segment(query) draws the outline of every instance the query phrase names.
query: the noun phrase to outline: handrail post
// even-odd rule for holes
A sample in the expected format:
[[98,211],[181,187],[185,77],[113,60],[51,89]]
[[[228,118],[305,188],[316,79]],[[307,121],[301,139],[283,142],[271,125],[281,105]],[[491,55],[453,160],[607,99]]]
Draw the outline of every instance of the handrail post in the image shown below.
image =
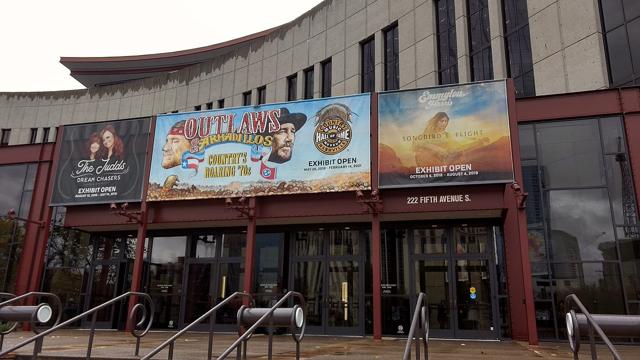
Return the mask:
[[[303,318],[306,311],[306,304],[304,298],[300,293],[293,291],[289,291],[268,310],[256,320],[252,320],[253,324],[233,343],[218,357],[219,360],[224,359],[236,349],[241,348],[253,334],[258,327],[262,326],[265,321],[274,314],[275,310],[283,304],[287,300],[293,296],[297,297],[301,301],[301,306],[295,304],[294,309],[302,310]],[[301,327],[300,334],[295,334],[295,331],[292,335],[297,344],[300,342],[304,336],[306,325],[306,321],[303,321]],[[243,309],[242,306],[238,313],[238,324],[240,327]],[[246,349],[245,351],[245,359],[246,357]]]
[[420,349],[420,339],[422,339],[424,350],[424,356],[425,360],[428,359],[428,322],[429,316],[427,294],[421,292],[418,297],[414,311],[411,324],[408,335],[404,353],[403,360],[409,360],[411,356],[411,348],[415,342],[416,351],[415,358],[419,360],[421,356]]
[[209,332],[208,347],[208,351],[207,360],[211,360],[212,359],[213,345],[213,338],[214,324],[216,311],[213,311],[210,317],[209,322]]
[[580,309],[582,322],[586,321],[590,343],[591,356],[593,360],[597,359],[597,351],[595,341],[595,333],[599,336],[608,348],[615,360],[620,360],[621,358],[617,351],[598,323],[578,298],[575,294],[569,294],[565,299],[565,303],[569,311],[566,315],[567,332],[569,336],[569,342],[571,349],[574,354],[574,359],[578,359],[578,354],[580,346],[580,327],[574,308]]
[[[147,334],[152,324],[155,308],[151,297],[146,293],[128,292],[120,295],[108,301],[71,318],[59,324],[62,312],[59,298],[53,294],[32,292],[14,298],[10,300],[0,303],[0,307],[30,296],[47,296],[53,298],[59,310],[57,319],[54,325],[49,329],[42,331],[34,327],[34,331],[36,335],[13,346],[8,349],[0,351],[0,357],[23,347],[28,344],[35,342],[34,347],[34,352],[41,352],[44,337],[64,327],[88,316],[92,314],[92,322],[86,358],[90,358],[95,332],[95,327],[97,312],[106,307],[125,298],[133,295],[144,298],[149,304],[150,314],[149,321],[145,330],[141,332],[136,332],[135,327],[131,332],[133,336],[139,338]],[[144,309],[142,318],[135,326],[141,326],[146,320],[146,307],[141,304],[137,304],[128,316],[134,317],[139,308]]]

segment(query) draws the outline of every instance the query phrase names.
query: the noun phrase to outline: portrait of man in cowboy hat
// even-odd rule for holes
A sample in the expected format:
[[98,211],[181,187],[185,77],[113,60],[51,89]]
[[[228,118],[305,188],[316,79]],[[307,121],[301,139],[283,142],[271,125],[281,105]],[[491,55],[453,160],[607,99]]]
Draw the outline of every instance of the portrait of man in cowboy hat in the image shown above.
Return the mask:
[[163,168],[168,169],[180,165],[182,162],[182,157],[183,153],[189,150],[189,143],[184,134],[185,120],[177,122],[173,125],[167,134],[165,143],[162,148],[162,152],[163,156],[161,165]]
[[272,149],[268,161],[276,163],[284,163],[290,160],[291,158],[295,141],[295,134],[305,123],[307,119],[306,115],[301,113],[289,113],[288,109],[284,108],[281,108],[281,114],[279,118],[280,129],[273,134],[273,140]]

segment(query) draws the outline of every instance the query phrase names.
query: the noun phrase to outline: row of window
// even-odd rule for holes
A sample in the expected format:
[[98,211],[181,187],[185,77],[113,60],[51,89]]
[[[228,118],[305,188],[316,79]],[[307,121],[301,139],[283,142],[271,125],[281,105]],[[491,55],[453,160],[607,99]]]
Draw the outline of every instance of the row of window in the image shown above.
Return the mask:
[[[503,0],[506,51],[509,62],[509,76],[514,78],[517,97],[536,95],[535,91],[526,0]],[[471,81],[493,80],[493,75],[488,0],[467,0],[468,22],[470,45]],[[436,13],[438,52],[438,84],[454,84],[459,82],[458,71],[457,40],[455,22],[455,0],[436,0]],[[398,25],[395,23],[383,30],[383,46],[384,90],[395,90],[400,88],[399,73],[399,44]],[[375,91],[375,51],[374,38],[370,37],[360,43],[361,67],[361,80],[360,89],[363,93]],[[331,58],[321,62],[321,97],[331,96]],[[314,94],[314,67],[303,70],[303,99],[312,99]],[[297,89],[298,73],[286,78],[287,94],[287,101],[297,100]],[[258,88],[257,105],[265,104],[266,86]],[[251,105],[251,90],[243,94],[243,106]]]
[[[44,143],[50,142],[49,141],[50,132],[51,128],[49,127],[42,128],[42,133],[40,137],[40,141],[38,141],[38,128],[31,128],[29,144],[35,144],[39,142]],[[9,145],[11,134],[11,129],[2,129],[1,132],[0,143],[0,147],[4,147]]]

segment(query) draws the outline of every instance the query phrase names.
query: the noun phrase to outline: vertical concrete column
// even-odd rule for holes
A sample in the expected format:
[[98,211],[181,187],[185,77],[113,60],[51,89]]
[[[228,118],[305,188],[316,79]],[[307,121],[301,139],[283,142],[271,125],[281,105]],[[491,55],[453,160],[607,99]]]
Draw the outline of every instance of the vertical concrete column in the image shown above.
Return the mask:
[[304,85],[305,81],[304,72],[305,71],[302,70],[298,71],[296,76],[297,80],[296,83],[297,87],[296,92],[296,99],[299,100],[304,99]]
[[503,15],[501,5],[502,4],[501,0],[488,0],[488,5],[490,28],[490,38],[492,58],[493,76],[494,79],[498,79],[507,78],[508,74],[508,65],[506,59],[506,49],[504,35],[504,26]]
[[456,39],[458,62],[458,67],[459,83],[464,83],[472,81],[469,52],[469,39],[468,18],[466,2],[465,0],[455,0],[455,17]]
[[374,45],[375,81],[375,90],[376,92],[384,90],[384,65],[383,60],[384,44],[382,31],[376,31],[374,37]]
[[314,67],[314,88],[313,90],[314,98],[320,98],[321,96],[321,87],[322,83],[321,64],[319,63],[315,63],[313,67]]

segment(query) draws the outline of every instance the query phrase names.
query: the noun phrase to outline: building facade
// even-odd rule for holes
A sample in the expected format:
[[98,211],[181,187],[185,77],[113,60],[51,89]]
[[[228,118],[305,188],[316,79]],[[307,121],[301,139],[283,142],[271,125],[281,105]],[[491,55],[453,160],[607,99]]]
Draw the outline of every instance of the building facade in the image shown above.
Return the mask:
[[[309,324],[317,334],[405,335],[416,293],[430,292],[431,326],[436,337],[511,338],[530,341],[563,338],[563,297],[575,291],[597,312],[638,314],[640,302],[638,216],[640,157],[640,90],[632,85],[638,82],[640,10],[629,1],[436,0],[368,1],[327,0],[288,24],[224,43],[171,53],[103,58],[61,58],[62,62],[87,89],[37,93],[0,93],[0,122],[2,138],[0,177],[7,186],[0,210],[14,209],[22,221],[3,222],[3,290],[21,292],[41,289],[61,294],[68,317],[129,289],[148,291],[158,304],[157,328],[179,328],[197,317],[213,301],[241,288],[254,293],[265,304],[286,289],[304,292],[310,304]],[[190,112],[342,96],[371,92],[371,174],[385,166],[378,143],[378,100],[388,91],[417,89],[503,78],[513,79],[507,82],[513,182],[420,188],[381,189],[373,176],[370,191],[285,195],[239,199],[194,200],[155,202],[130,202],[126,217],[112,214],[106,205],[48,206],[57,190],[51,179],[60,162],[61,126]],[[411,204],[415,197],[468,195],[472,202]],[[99,319],[105,327],[123,327],[116,308]],[[474,291],[487,297],[471,306],[469,301],[472,280]],[[218,323],[233,323],[234,314],[218,314]]]

